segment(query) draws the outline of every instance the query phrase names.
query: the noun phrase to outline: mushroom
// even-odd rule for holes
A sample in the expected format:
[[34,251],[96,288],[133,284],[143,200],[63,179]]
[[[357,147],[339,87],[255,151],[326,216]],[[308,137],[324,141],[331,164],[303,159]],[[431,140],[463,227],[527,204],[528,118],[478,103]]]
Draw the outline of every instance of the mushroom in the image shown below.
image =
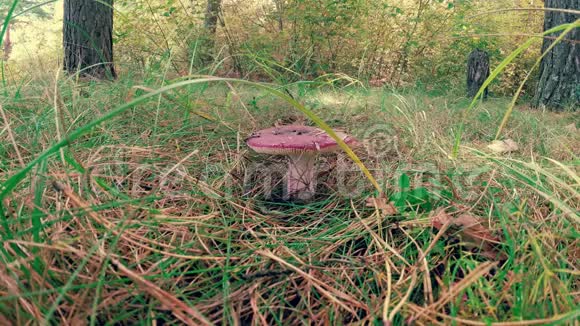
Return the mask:
[[[324,131],[318,128],[301,125],[286,125],[266,129],[253,133],[246,141],[248,146],[258,153],[277,155],[285,155],[289,157],[289,161],[288,170],[286,174],[286,192],[283,199],[296,199],[304,201],[311,199],[315,192],[315,172],[314,165],[316,156],[320,153],[334,152],[340,148],[337,142]],[[354,138],[343,132],[334,131],[346,144],[352,144],[356,142]]]

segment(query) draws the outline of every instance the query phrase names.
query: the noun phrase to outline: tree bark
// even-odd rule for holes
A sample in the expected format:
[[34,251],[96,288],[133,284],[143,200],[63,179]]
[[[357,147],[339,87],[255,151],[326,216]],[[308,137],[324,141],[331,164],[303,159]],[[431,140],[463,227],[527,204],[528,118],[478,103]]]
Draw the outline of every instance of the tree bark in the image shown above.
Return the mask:
[[63,34],[64,56],[64,69],[70,73],[75,73],[79,72],[82,76],[88,76],[100,79],[112,79],[116,78],[116,74],[113,62],[113,44],[112,40],[113,22],[113,0],[64,0],[64,19]]
[[205,35],[203,35],[202,63],[208,65],[213,59],[214,50],[215,42],[215,37],[219,15],[221,8],[221,0],[207,0],[207,5],[204,19],[204,23]]
[[[479,49],[474,49],[470,54],[468,58],[467,71],[467,92],[469,98],[474,98],[477,93],[484,82],[489,76],[490,72],[489,56],[486,52]],[[488,91],[487,87],[484,91],[482,98],[486,99],[488,95]]]
[[[532,104],[535,107],[545,107],[551,110],[562,110],[570,105],[576,111],[580,103],[580,52],[578,44],[580,41],[580,29],[576,28],[568,33],[562,41],[558,44],[542,59],[536,93]],[[544,17],[544,31],[562,24],[574,22],[579,16],[570,13],[564,13],[553,11],[546,11]],[[580,10],[580,0],[545,0],[545,8],[551,8]],[[555,33],[543,39],[542,54],[550,46],[559,33]]]
[[10,37],[10,30],[11,24],[9,23],[6,31],[5,38],[3,44],[3,60],[6,61],[9,59],[12,49],[12,45],[13,47]]

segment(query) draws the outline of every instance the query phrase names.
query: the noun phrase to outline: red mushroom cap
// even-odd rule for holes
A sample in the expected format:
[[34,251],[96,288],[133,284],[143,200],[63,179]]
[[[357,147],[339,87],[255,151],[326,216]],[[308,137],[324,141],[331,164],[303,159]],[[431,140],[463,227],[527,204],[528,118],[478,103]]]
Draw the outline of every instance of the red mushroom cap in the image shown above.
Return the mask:
[[[339,147],[336,141],[321,129],[313,127],[300,125],[287,125],[283,126],[269,128],[253,133],[245,143],[255,151],[259,153],[283,155],[293,154],[323,152],[331,152],[337,150]],[[356,142],[354,138],[342,132],[334,131],[346,144],[352,144]]]

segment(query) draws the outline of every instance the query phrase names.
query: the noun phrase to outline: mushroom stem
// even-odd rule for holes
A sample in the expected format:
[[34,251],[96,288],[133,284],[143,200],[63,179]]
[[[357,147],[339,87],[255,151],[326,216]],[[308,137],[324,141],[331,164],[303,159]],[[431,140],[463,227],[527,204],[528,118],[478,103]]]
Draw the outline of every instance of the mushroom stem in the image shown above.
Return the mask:
[[315,174],[314,165],[316,156],[308,153],[302,153],[289,156],[289,166],[287,174],[287,191],[284,197],[286,200],[291,199],[307,200],[311,199],[315,192]]

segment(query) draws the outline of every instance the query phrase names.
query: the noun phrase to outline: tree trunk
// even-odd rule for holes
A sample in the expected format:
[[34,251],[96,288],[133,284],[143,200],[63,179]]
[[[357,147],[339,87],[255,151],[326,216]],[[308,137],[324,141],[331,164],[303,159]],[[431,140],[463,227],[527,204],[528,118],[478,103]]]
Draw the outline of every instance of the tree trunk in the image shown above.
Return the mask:
[[[488,53],[479,49],[474,49],[470,54],[468,58],[467,71],[467,92],[469,98],[473,99],[486,79],[490,76],[490,71],[489,58]],[[482,98],[486,99],[488,95],[488,91],[487,87],[484,91]]]
[[[533,107],[546,107],[551,110],[561,110],[568,106],[576,110],[580,103],[580,53],[578,44],[580,41],[580,29],[576,28],[568,33],[562,41],[558,44],[542,59],[536,93],[533,102]],[[544,17],[544,30],[548,30],[556,26],[566,23],[571,23],[575,21],[577,16],[571,13],[565,13],[553,11],[546,11]],[[545,8],[550,8],[580,10],[580,0],[545,0]],[[550,35],[544,38],[542,48],[542,53],[545,52],[559,34],[561,32]]]
[[217,28],[217,24],[221,7],[221,0],[207,0],[207,5],[204,19],[204,23],[205,35],[203,35],[203,46],[201,54],[202,63],[206,65],[212,62],[214,58],[213,56],[214,52],[215,40],[215,36]]
[[63,34],[64,56],[64,69],[70,73],[75,73],[79,72],[82,76],[88,76],[100,79],[112,79],[116,77],[113,61],[113,44],[112,40],[113,22],[113,0],[64,0],[64,19]]
[[6,30],[5,39],[3,43],[3,60],[6,61],[9,59],[12,49],[12,45],[13,47],[10,37],[10,23],[9,23]]

